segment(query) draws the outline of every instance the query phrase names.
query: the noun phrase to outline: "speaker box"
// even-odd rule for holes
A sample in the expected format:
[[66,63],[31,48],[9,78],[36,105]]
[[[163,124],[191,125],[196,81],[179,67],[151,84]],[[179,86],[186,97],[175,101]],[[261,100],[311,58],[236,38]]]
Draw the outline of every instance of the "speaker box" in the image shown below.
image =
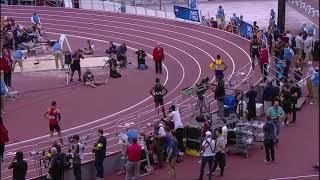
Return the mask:
[[198,140],[199,139],[200,141],[201,135],[201,128],[203,127],[199,126],[186,126],[185,131],[186,129],[186,138]]

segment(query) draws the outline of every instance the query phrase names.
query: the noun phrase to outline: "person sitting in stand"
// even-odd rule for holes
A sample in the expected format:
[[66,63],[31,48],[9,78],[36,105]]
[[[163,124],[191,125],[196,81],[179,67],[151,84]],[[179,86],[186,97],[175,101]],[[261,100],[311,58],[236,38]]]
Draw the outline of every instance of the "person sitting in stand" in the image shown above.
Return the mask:
[[91,88],[95,88],[100,85],[104,83],[98,82],[96,81],[92,72],[88,69],[86,69],[86,71],[83,76],[83,80],[85,85],[88,86],[93,87]]
[[146,55],[145,51],[142,49],[138,49],[140,50],[136,51],[138,62],[138,69],[143,70],[147,69],[148,67],[145,63],[145,59]]
[[91,40],[87,40],[88,45],[89,47],[88,48],[84,48],[84,54],[87,55],[93,55],[95,53],[96,49],[94,44]]

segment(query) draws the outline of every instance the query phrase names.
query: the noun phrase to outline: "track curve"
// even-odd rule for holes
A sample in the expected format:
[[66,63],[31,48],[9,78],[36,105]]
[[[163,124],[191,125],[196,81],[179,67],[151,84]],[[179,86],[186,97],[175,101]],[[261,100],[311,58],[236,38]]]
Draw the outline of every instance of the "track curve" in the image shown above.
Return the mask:
[[[226,79],[231,79],[239,75],[236,72],[240,71],[246,73],[242,77],[237,87],[244,89],[247,88],[240,83],[247,80],[251,75],[250,58],[248,54],[248,41],[236,35],[218,30],[198,25],[163,19],[142,16],[96,11],[73,9],[39,7],[1,6],[1,15],[15,18],[17,22],[26,26],[29,25],[30,17],[34,11],[41,16],[43,26],[51,36],[56,38],[60,34],[66,34],[74,49],[80,48],[79,39],[90,39],[97,43],[104,44],[109,41],[113,41],[119,43],[125,42],[132,50],[142,48],[151,55],[156,42],[160,42],[164,48],[166,54],[165,63],[167,70],[168,80],[166,85],[170,92],[165,99],[167,104],[175,102],[185,107],[182,116],[184,122],[189,120],[190,112],[187,100],[182,98],[180,94],[180,90],[186,87],[192,86],[202,78],[207,76],[212,77],[208,65],[217,54],[221,54],[228,68],[226,71]],[[114,111],[98,108],[100,112],[81,112],[82,107],[77,115],[79,122],[67,123],[63,124],[64,133],[69,135],[77,133],[83,136],[89,133],[92,134],[98,127],[102,127],[108,134],[108,151],[113,152],[117,150],[116,143],[115,132],[124,129],[124,125],[129,122],[134,122],[133,127],[141,129],[147,132],[149,131],[145,124],[159,118],[154,114],[152,99],[147,95],[154,78],[152,64],[148,73],[145,82],[139,83],[141,91],[135,92],[140,98],[130,98],[125,100],[114,107]],[[38,149],[43,149],[49,147],[46,130],[39,132],[21,132],[27,138],[15,143],[8,144],[7,152],[15,152],[19,150],[26,152],[33,150],[36,143]],[[76,98],[79,92],[83,93],[83,89],[77,87],[78,88],[65,90],[72,93],[67,99],[75,103],[82,103]],[[99,105],[109,106],[109,104],[100,99],[94,99],[98,102],[87,102],[89,107],[94,105],[101,106]],[[64,112],[64,119],[73,120],[75,115],[71,110]],[[31,117],[35,119],[40,116],[41,112],[32,112]],[[136,81],[137,77],[132,79],[129,78],[121,80],[121,83],[127,83],[132,80]],[[22,115],[16,114],[9,118],[18,120]],[[34,176],[35,170],[32,166],[28,177]],[[207,93],[208,100],[213,100],[212,93]],[[42,100],[37,107],[42,107],[47,100]],[[95,138],[91,136],[87,143],[92,144]],[[69,102],[64,102],[65,107],[73,105]],[[91,160],[88,147],[88,152],[86,160]],[[122,104],[133,104],[133,106],[129,107]],[[105,93],[102,91],[98,91],[95,94]],[[112,80],[113,85],[119,83]],[[12,134],[18,133],[11,129]],[[117,100],[111,98],[111,102]],[[140,99],[145,97],[145,101]]]

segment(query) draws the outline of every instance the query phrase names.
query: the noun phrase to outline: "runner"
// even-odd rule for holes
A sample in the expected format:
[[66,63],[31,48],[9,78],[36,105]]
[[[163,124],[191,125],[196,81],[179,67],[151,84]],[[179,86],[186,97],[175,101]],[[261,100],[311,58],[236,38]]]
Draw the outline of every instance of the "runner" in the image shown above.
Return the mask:
[[57,133],[60,138],[60,141],[63,146],[63,140],[60,125],[61,118],[60,109],[59,110],[56,106],[56,102],[52,100],[51,107],[49,107],[47,112],[44,113],[44,117],[49,120],[50,136],[50,137],[53,142],[53,134],[55,129]]
[[155,86],[151,89],[150,93],[154,98],[155,106],[158,114],[159,116],[159,111],[158,107],[161,106],[162,110],[162,112],[165,119],[166,117],[163,98],[167,93],[169,91],[160,83],[160,79],[158,78],[156,78],[155,82]]
[[250,52],[252,59],[252,68],[254,71],[255,63],[255,58],[259,59],[258,60],[259,63],[260,54],[261,44],[257,36],[255,35],[253,35],[253,38],[250,44]]

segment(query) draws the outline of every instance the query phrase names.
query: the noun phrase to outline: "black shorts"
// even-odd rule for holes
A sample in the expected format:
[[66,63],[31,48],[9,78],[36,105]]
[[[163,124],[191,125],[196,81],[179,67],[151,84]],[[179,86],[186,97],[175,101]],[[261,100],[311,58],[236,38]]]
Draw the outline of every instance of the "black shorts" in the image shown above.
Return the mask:
[[251,56],[253,58],[257,57],[259,60],[260,56],[260,55],[258,51],[252,51]]
[[164,101],[162,96],[160,97],[155,96],[154,99],[154,101],[157,106],[160,105],[164,105]]
[[74,63],[76,64],[71,64],[70,68],[72,69],[70,70],[74,72],[75,71],[80,71],[81,67],[80,69],[80,63]]
[[57,123],[56,125],[49,125],[49,128],[52,133],[55,129],[58,133],[61,129],[60,127]]

